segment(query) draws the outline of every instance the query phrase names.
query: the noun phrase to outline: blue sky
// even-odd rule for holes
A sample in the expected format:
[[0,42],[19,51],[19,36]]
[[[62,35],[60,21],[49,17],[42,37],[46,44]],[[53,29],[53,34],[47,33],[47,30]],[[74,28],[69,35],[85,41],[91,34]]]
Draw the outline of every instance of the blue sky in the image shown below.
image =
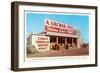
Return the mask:
[[66,14],[61,13],[61,14],[46,13],[26,13],[26,32],[28,33],[32,32],[37,33],[44,31],[44,20],[47,19],[53,20],[63,23],[68,24],[79,29],[81,33],[81,37],[83,38],[83,42],[88,43],[89,41],[89,16],[87,15],[70,14],[70,15],[66,13]]

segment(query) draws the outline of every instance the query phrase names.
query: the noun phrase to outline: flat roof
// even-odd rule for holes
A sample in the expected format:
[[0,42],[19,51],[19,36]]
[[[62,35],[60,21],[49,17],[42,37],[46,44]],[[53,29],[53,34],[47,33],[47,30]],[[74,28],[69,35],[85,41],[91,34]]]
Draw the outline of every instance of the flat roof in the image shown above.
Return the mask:
[[79,38],[79,36],[78,35],[74,35],[61,33],[49,32],[45,32],[47,33],[37,34],[30,34],[32,35],[43,36],[47,36],[45,35],[50,36],[55,36],[66,37]]
[[58,33],[50,32],[48,32],[44,35],[55,36],[68,37],[79,38],[79,36],[75,35],[68,34]]

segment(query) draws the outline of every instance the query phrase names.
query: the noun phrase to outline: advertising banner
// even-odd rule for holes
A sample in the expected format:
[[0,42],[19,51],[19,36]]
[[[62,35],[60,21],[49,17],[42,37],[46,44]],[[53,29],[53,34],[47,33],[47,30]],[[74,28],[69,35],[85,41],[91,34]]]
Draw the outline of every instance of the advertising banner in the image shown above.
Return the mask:
[[32,47],[33,45],[35,50],[36,49],[39,51],[45,51],[50,50],[50,38],[47,36],[42,36],[38,35],[40,36],[36,35],[32,35]]
[[45,32],[53,32],[66,34],[70,34],[75,35],[75,29],[71,26],[67,24],[62,23],[51,20],[46,19],[44,24],[45,26]]

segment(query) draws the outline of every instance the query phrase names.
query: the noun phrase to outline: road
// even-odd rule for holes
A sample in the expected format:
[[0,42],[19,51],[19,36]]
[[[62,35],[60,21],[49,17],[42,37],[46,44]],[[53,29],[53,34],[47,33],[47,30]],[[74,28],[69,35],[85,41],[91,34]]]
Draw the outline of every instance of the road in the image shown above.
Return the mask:
[[27,53],[27,58],[38,57],[48,57],[61,56],[78,56],[85,55],[89,55],[89,48],[85,48],[87,47],[83,48],[78,48],[80,49],[74,48],[76,49],[72,48],[74,49],[69,49],[57,50],[53,50],[41,52],[33,53]]

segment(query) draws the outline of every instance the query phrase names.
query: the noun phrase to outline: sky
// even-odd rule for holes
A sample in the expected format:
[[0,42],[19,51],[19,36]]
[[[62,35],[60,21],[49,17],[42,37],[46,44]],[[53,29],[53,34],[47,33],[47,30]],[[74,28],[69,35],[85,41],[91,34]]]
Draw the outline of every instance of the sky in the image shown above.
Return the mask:
[[83,40],[84,43],[88,43],[89,41],[89,16],[87,15],[71,14],[65,13],[67,14],[61,13],[58,14],[56,13],[57,14],[45,12],[41,13],[43,12],[39,13],[35,12],[29,12],[31,13],[26,13],[26,17],[25,15],[26,19],[26,32],[27,34],[31,32],[34,33],[38,33],[44,31],[44,23],[45,19],[53,20],[66,24],[70,25],[80,30],[81,36]]

